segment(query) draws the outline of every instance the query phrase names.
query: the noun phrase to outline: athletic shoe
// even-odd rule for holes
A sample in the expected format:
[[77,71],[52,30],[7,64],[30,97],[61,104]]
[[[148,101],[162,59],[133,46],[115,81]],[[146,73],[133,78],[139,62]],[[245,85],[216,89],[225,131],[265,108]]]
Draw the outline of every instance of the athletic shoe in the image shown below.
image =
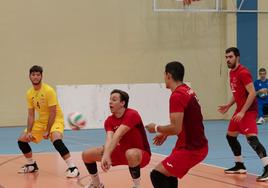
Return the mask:
[[83,188],[104,188],[104,186],[101,182],[99,186],[92,185],[94,184],[92,183],[88,185]]
[[262,117],[260,117],[257,122],[258,125],[264,124],[265,123],[265,119]]
[[257,177],[256,181],[262,181],[260,182],[267,181],[268,179],[268,166],[265,166],[264,169],[263,174],[261,176]]
[[245,174],[247,171],[243,163],[239,162],[236,162],[234,167],[224,170],[225,173],[228,174]]
[[33,164],[26,164],[23,166],[21,168],[18,172],[19,173],[30,173],[37,172],[39,168],[38,167],[35,161]]
[[80,173],[79,172],[79,171],[77,167],[70,167],[72,168],[68,168],[66,172],[66,177],[69,178],[73,178],[78,177]]

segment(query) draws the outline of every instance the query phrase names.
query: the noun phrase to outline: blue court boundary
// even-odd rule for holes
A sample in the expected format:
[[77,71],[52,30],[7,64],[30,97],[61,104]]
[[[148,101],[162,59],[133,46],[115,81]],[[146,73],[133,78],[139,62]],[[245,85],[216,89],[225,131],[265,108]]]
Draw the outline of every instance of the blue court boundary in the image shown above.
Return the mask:
[[[229,121],[204,121],[206,135],[209,141],[209,153],[203,163],[214,166],[218,166],[224,168],[230,167],[234,164],[233,160],[233,156],[225,137]],[[67,130],[65,131],[64,142],[68,146],[69,150],[77,152],[82,151],[86,148],[96,146],[103,145],[105,141],[105,133],[104,129],[92,129],[94,130],[89,130],[71,131]],[[4,155],[7,154],[21,154],[19,149],[17,145],[17,138],[20,134],[24,127],[12,127],[8,128],[0,128],[0,137],[2,142],[0,145],[0,154]],[[244,158],[247,169],[249,173],[258,174],[262,174],[262,164],[255,152],[251,148],[248,144],[244,136],[240,135],[239,138],[242,148],[242,154]],[[147,133],[148,138],[150,143],[152,152],[157,153],[163,155],[168,155],[175,144],[177,137],[173,136],[167,139],[163,145],[159,147],[152,144],[152,139],[154,134]],[[49,141],[45,140],[38,144],[31,144],[33,152],[39,153],[46,152],[55,152],[54,146]],[[262,143],[267,150],[268,146],[268,124],[257,127],[259,128],[259,138]]]

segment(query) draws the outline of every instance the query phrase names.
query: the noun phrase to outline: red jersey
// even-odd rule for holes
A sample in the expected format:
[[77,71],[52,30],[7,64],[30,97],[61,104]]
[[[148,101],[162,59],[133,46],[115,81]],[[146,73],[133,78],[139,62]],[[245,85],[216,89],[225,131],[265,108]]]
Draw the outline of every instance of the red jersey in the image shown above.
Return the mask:
[[205,136],[203,122],[203,118],[200,105],[199,105],[197,97],[193,90],[185,84],[179,86],[171,93],[169,104],[170,102],[170,113],[182,112],[184,113],[182,129],[181,133],[178,136],[178,140],[177,140],[175,148],[178,149],[183,148],[191,150],[199,149],[204,147],[207,146],[207,140]]
[[[230,84],[231,90],[233,94],[234,99],[236,103],[237,107],[236,111],[239,112],[242,108],[246,101],[248,96],[248,93],[245,86],[252,82],[252,77],[248,69],[243,66],[240,64],[235,70],[231,70],[229,74],[230,76]],[[257,111],[257,103],[256,99],[255,99],[247,111]]]
[[132,148],[138,148],[142,150],[146,151],[151,154],[150,149],[150,148],[144,126],[141,118],[137,111],[133,110],[134,109],[127,108],[124,113],[122,117],[118,118],[113,115],[110,116],[106,119],[105,124],[105,128],[106,132],[111,131],[115,132],[121,124],[129,127],[130,129],[121,139],[119,142],[121,148],[125,150]]

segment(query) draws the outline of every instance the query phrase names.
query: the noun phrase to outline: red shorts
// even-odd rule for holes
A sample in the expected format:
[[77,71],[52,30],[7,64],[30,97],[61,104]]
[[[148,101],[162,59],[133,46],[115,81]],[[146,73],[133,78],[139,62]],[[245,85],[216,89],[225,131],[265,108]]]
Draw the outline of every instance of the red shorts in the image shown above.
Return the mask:
[[208,146],[205,147],[197,150],[188,150],[183,148],[181,149],[173,149],[172,153],[166,158],[162,161],[162,164],[166,170],[172,174],[174,176],[181,178],[185,175],[186,175],[189,170],[197,164],[204,160],[208,153]]
[[[252,111],[247,111],[241,121],[237,122],[236,122],[232,119],[231,119],[229,124],[228,131],[234,132],[238,132],[245,135],[250,134],[258,134],[258,131],[256,123],[257,113],[258,112]],[[235,112],[233,116],[237,114],[237,112]]]
[[[125,155],[126,151],[127,150],[123,150],[121,147],[117,146],[114,150],[111,155],[112,165],[112,166],[123,165],[128,165],[128,162]],[[146,151],[142,150],[142,160],[140,164],[141,169],[142,168],[144,167],[150,162],[151,154]]]

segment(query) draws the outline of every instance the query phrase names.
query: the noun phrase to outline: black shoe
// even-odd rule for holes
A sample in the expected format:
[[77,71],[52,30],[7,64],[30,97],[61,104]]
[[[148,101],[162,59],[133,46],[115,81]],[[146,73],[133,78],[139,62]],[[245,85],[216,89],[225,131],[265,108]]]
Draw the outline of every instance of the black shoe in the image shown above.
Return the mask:
[[260,182],[267,181],[268,179],[268,165],[264,167],[264,170],[262,175],[258,177],[257,177],[256,181],[262,181]]
[[18,172],[19,173],[32,173],[38,171],[39,168],[38,167],[35,161],[33,164],[26,164],[23,166],[21,168]]
[[79,176],[80,174],[80,173],[77,167],[70,167],[72,168],[68,168],[66,172],[66,177],[69,178],[74,178]]
[[247,171],[243,163],[239,162],[236,162],[234,167],[224,170],[225,173],[228,174],[245,174]]

